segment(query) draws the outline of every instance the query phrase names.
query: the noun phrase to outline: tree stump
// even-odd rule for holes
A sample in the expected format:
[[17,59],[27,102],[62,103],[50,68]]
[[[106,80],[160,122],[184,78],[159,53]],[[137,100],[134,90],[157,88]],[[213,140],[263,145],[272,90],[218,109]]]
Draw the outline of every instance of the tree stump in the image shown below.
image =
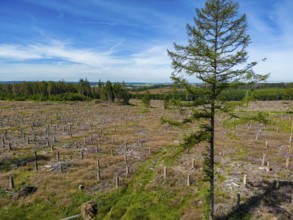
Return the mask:
[[82,216],[84,220],[90,220],[94,219],[96,215],[98,212],[98,206],[96,202],[90,201],[92,202],[88,202],[82,205],[81,210],[81,216]]

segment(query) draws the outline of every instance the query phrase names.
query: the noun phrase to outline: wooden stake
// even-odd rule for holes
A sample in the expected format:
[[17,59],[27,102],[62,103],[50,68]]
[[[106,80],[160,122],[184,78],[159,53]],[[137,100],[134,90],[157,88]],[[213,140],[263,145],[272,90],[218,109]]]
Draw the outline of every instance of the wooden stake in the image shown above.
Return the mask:
[[38,171],[38,162],[37,153],[35,150],[34,154],[35,160],[35,171]]
[[191,168],[192,170],[195,169],[195,159],[192,159],[192,167]]
[[129,175],[129,168],[130,167],[126,166],[125,175],[127,178]]
[[268,160],[267,165],[266,171],[268,171],[266,172],[270,171],[270,164]]
[[190,186],[190,174],[188,174],[187,177],[187,186]]
[[119,176],[116,176],[116,189],[118,189],[120,184],[119,180]]
[[237,209],[240,205],[240,193],[237,193]]
[[97,168],[100,169],[100,161],[101,160],[97,159]]
[[266,154],[263,154],[263,156],[261,166],[263,167],[265,163]]
[[14,179],[13,176],[10,176],[9,179],[10,185],[10,189],[14,189],[15,187],[14,183]]
[[59,163],[60,159],[60,154],[58,150],[56,157],[56,158]]
[[97,174],[97,179],[98,181],[101,180],[101,176],[100,169],[101,171],[100,167],[98,167]]
[[245,174],[243,178],[243,183],[246,188],[247,182],[247,175]]
[[291,129],[291,133],[289,141],[291,147],[293,136],[293,120],[292,122]]
[[168,167],[164,166],[164,175],[163,176],[165,180],[167,177],[167,168]]
[[259,134],[258,132],[256,135],[256,142],[258,140]]

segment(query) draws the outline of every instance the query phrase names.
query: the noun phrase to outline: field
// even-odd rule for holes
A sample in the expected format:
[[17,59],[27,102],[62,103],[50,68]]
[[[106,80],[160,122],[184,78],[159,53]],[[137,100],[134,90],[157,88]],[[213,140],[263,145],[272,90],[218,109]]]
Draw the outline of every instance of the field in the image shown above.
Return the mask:
[[[0,219],[60,219],[79,214],[83,203],[90,201],[96,201],[98,212],[94,219],[202,219],[207,206],[205,201],[207,184],[203,179],[202,171],[203,153],[207,147],[203,144],[186,151],[181,145],[185,134],[198,128],[196,124],[180,128],[161,123],[161,116],[181,119],[181,115],[173,109],[165,110],[162,101],[152,101],[150,109],[144,108],[139,100],[131,100],[131,105],[126,106],[104,102],[18,102],[0,101]],[[249,107],[241,110],[245,114],[255,114],[261,111],[268,113],[269,124],[265,125],[254,123],[227,128],[222,125],[226,116],[218,115],[216,125],[216,189],[215,193],[216,213],[218,219],[292,219],[293,205],[293,190],[292,113],[293,101],[268,101],[251,103]]]

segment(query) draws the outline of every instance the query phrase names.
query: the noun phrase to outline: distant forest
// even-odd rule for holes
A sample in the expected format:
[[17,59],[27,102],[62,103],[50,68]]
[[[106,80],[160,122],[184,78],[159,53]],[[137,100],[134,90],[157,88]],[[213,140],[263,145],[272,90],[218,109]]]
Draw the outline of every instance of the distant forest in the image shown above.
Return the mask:
[[81,79],[78,83],[66,83],[63,81],[55,82],[51,81],[31,82],[20,82],[4,83],[0,84],[0,99],[5,100],[10,100],[21,101],[25,100],[46,101],[87,101],[93,99],[101,99],[101,100],[114,102],[115,101],[127,104],[130,98],[128,92],[124,83],[112,83],[108,81],[104,83],[100,81],[94,86],[91,86],[90,81]]
[[[117,102],[128,104],[130,98],[142,99],[144,95],[145,91],[155,90],[148,95],[151,99],[164,100],[175,98],[188,101],[202,99],[207,91],[208,89],[202,84],[195,84],[195,87],[198,91],[196,95],[192,95],[178,87],[176,94],[172,93],[172,84],[159,84],[149,85],[141,84],[140,86],[116,82],[112,84],[110,81],[104,82],[90,83],[88,80],[80,79],[78,83],[67,83],[63,81],[55,82],[51,81],[29,82],[0,82],[0,100],[10,100],[21,101],[25,100],[46,101],[86,101],[94,99],[100,99],[104,101]],[[226,91],[221,95],[221,99],[225,101],[238,101],[245,97],[247,90],[253,90],[253,98],[256,100],[293,100],[293,83],[262,83],[262,84],[242,86],[241,88]],[[164,89],[170,89],[165,91]]]
[[[251,95],[253,96],[252,99],[257,100],[265,101],[272,100],[293,100],[293,83],[263,83],[259,84],[242,86],[236,89],[226,90],[221,94],[220,99],[224,101],[238,101],[242,100],[245,96],[248,90],[252,91]],[[197,90],[195,95],[190,94],[182,88],[178,87],[175,94],[172,92],[164,92],[164,88],[169,87],[170,89],[170,85],[156,85],[146,88],[140,87],[133,90],[131,98],[136,98],[140,99],[144,97],[143,91],[148,90],[152,91],[153,88],[156,91],[160,91],[161,88],[161,92],[157,92],[153,92],[149,95],[151,99],[169,100],[174,98],[187,101],[204,99],[204,95],[210,90],[203,84],[195,84],[194,89]]]

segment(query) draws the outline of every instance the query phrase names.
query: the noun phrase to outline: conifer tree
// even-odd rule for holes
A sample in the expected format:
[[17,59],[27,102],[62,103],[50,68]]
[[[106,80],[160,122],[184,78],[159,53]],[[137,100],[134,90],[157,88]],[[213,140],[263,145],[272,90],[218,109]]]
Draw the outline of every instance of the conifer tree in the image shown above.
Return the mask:
[[128,105],[129,103],[130,96],[124,83],[124,81],[122,84],[117,82],[113,84],[113,88],[114,96],[115,100],[116,100],[121,103],[125,105]]
[[[200,129],[195,133],[190,134],[185,139],[185,147],[192,147],[201,142],[207,142],[209,146],[205,160],[204,167],[205,174],[210,186],[208,199],[209,205],[209,212],[207,217],[214,220],[214,165],[215,121],[216,113],[221,112],[234,117],[238,117],[234,110],[235,106],[228,102],[221,101],[221,95],[225,90],[235,88],[248,83],[250,84],[257,83],[266,79],[269,75],[257,75],[252,69],[258,62],[247,63],[248,55],[246,49],[250,42],[250,38],[247,32],[247,26],[246,15],[239,15],[238,11],[239,7],[238,3],[232,0],[207,0],[203,9],[195,9],[194,25],[187,24],[187,28],[188,42],[186,46],[174,43],[175,51],[167,51],[172,61],[172,66],[174,70],[171,77],[175,84],[186,89],[187,93],[192,95],[197,93],[197,89],[195,85],[187,81],[185,76],[194,77],[194,79],[203,83],[207,88],[201,98],[190,101],[180,101],[176,103],[180,106],[189,106],[192,110],[192,115],[182,121],[182,123],[188,123],[201,120]],[[256,118],[262,119],[261,114]]]
[[106,82],[105,88],[107,96],[107,100],[110,102],[114,102],[114,94],[112,84],[109,80]]
[[78,90],[78,91],[81,95],[88,96],[90,95],[91,91],[90,84],[88,80],[86,78],[85,80],[81,79],[80,78],[78,85],[77,84]]
[[150,106],[151,98],[149,90],[147,90],[145,94],[142,96],[141,100],[144,107],[149,108]]

